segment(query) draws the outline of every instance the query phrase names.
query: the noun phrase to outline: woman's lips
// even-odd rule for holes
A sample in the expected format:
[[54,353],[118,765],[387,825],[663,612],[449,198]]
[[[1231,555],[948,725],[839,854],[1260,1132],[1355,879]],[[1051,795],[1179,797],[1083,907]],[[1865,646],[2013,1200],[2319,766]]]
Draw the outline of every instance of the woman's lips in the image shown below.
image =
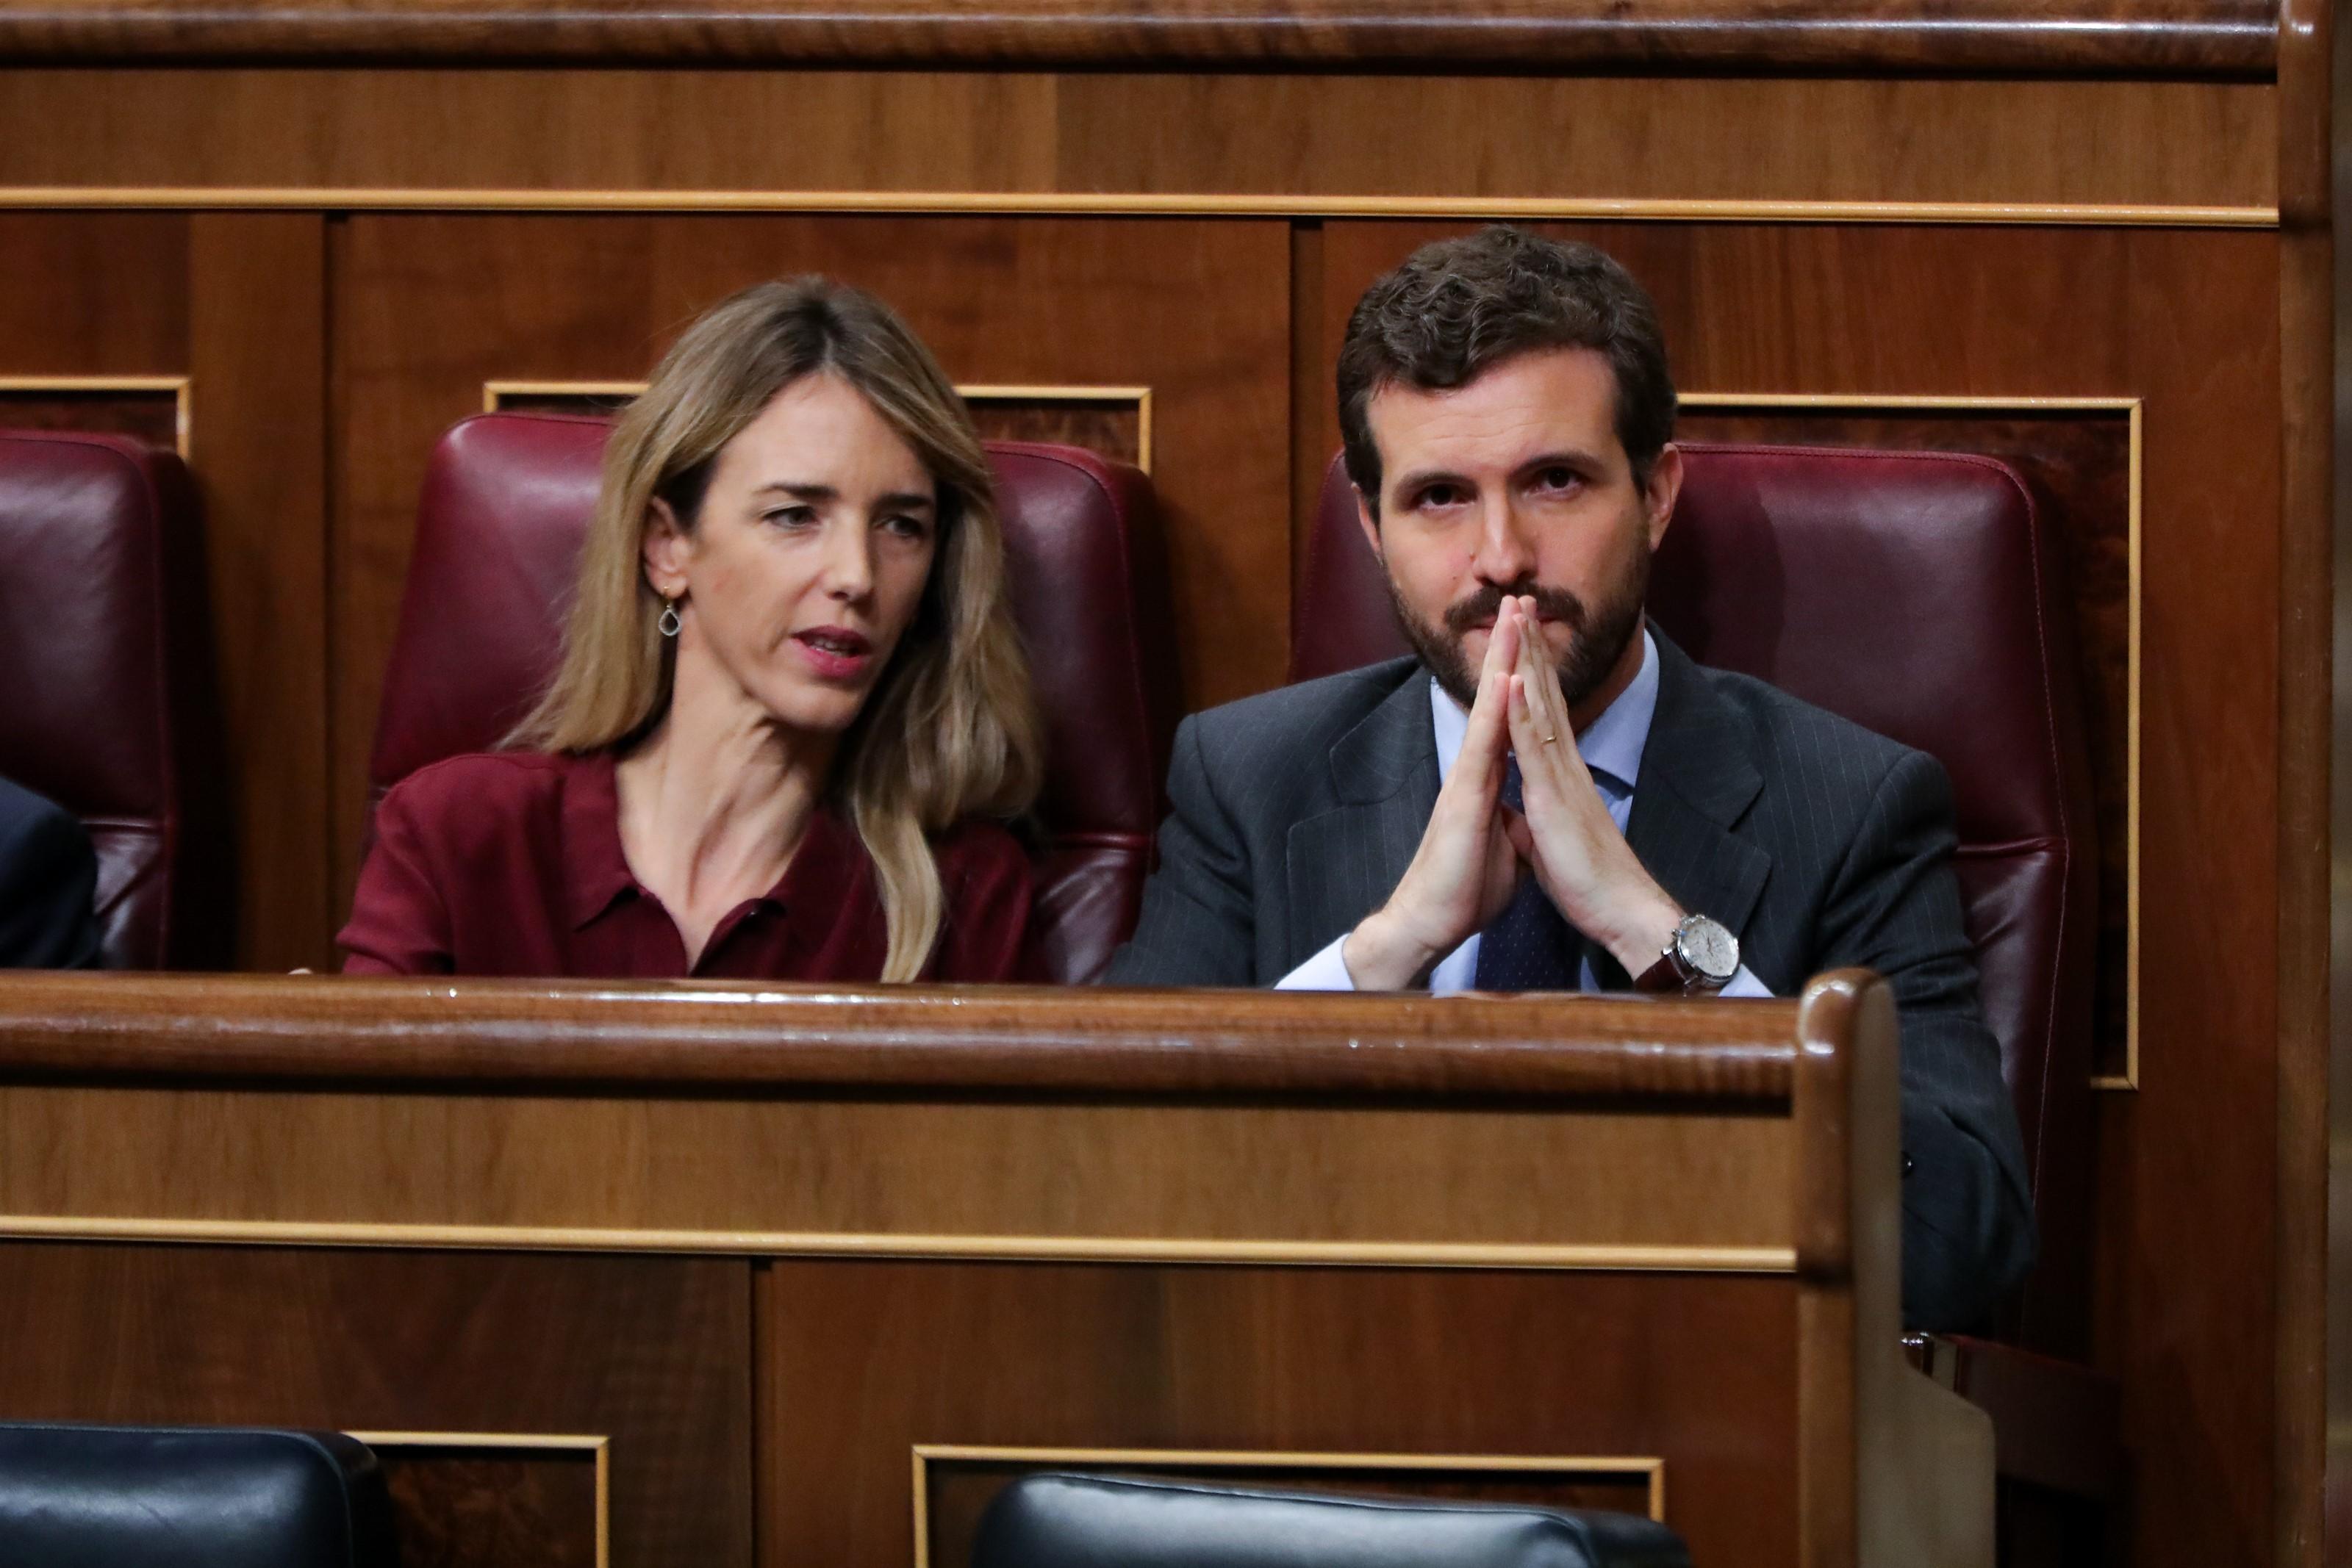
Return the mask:
[[796,633],[792,640],[814,672],[824,678],[844,680],[855,678],[865,671],[871,660],[871,643],[864,635],[844,629],[826,627]]

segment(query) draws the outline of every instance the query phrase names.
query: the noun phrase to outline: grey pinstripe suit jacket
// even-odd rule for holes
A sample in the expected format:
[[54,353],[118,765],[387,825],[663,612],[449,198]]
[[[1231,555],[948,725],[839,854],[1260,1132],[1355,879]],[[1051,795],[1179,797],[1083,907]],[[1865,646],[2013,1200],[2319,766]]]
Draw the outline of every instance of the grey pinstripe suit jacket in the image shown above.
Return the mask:
[[[1644,866],[1685,908],[1711,915],[1739,935],[1744,962],[1778,994],[1793,994],[1812,973],[1849,965],[1873,967],[1892,982],[1902,1017],[1905,1155],[1905,1318],[1915,1327],[1948,1331],[1977,1325],[2031,1264],[2034,1232],[2020,1132],[1993,1038],[1984,1024],[1950,857],[1955,841],[1948,782],[1937,761],[1748,677],[1702,668],[1659,634],[1660,690],[1626,833]],[[1108,980],[1123,985],[1268,986],[1347,931],[1388,897],[1418,846],[1440,787],[1424,669],[1405,658],[1271,692],[1188,718],[1178,730],[1170,780],[1171,808],[1134,938],[1115,956]],[[1610,983],[1624,985],[1623,971],[1604,956],[1596,967]]]

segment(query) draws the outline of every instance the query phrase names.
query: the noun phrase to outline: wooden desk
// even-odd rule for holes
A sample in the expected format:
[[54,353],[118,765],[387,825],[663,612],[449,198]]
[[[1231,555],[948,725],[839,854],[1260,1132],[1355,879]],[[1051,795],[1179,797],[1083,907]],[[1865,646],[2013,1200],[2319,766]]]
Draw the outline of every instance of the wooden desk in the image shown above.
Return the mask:
[[1991,1437],[1984,1417],[1900,1361],[1895,1037],[1888,993],[1852,973],[1817,981],[1801,1003],[1516,1002],[1192,993],[751,990],[283,979],[33,978],[0,987],[0,1407],[5,1417],[322,1424],[379,1436],[425,1562],[960,1564],[986,1497],[1020,1469],[1065,1465],[1622,1507],[1660,1513],[1708,1564],[1990,1563]]

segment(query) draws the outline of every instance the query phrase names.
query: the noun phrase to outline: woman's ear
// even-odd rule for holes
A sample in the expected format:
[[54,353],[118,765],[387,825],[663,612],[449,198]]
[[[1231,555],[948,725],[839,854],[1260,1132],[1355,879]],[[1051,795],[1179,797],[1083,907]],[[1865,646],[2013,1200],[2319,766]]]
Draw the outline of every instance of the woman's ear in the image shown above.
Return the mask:
[[668,503],[659,498],[650,500],[642,544],[643,568],[646,580],[664,600],[674,600],[685,597],[689,588],[686,566],[689,540]]

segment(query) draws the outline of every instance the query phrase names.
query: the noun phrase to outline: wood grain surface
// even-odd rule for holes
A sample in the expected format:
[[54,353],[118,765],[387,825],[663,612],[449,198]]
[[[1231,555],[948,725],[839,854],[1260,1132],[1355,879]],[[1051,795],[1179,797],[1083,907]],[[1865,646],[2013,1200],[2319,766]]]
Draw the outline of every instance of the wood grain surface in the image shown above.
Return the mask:
[[430,193],[599,193],[608,202],[696,192],[887,195],[1187,202],[1316,200],[1769,201],[2271,208],[2276,202],[2275,89],[2258,81],[1493,75],[719,69],[224,68],[16,69],[0,99],[0,192],[30,191],[50,204],[122,187],[310,192],[313,207]]
[[517,0],[424,0],[366,10],[325,0],[88,0],[74,5],[35,0],[9,8],[0,27],[0,57],[274,58],[814,60],[848,66],[894,62],[1286,62],[1329,65],[1441,62],[1458,67],[1706,66],[1712,68],[2265,74],[2276,61],[2274,14],[2247,0],[2074,0],[2063,8],[2029,0],[1801,0],[1760,10],[1731,0],[1640,0],[1633,5],[1562,6],[1525,0],[1000,0],[983,9],[807,0],[688,0],[650,12],[620,0],[572,0],[559,8]]
[[111,1088],[144,1081],[516,1085],[894,1086],[963,1090],[1013,1087],[1057,1092],[1252,1092],[1380,1096],[1612,1096],[1664,1102],[1695,1094],[1737,1102],[1786,1101],[1790,1082],[1792,1003],[1766,1001],[1692,1008],[1645,997],[1439,998],[1345,994],[986,988],[853,988],[804,984],[416,981],[337,977],[0,976],[0,1082],[66,1081]]

